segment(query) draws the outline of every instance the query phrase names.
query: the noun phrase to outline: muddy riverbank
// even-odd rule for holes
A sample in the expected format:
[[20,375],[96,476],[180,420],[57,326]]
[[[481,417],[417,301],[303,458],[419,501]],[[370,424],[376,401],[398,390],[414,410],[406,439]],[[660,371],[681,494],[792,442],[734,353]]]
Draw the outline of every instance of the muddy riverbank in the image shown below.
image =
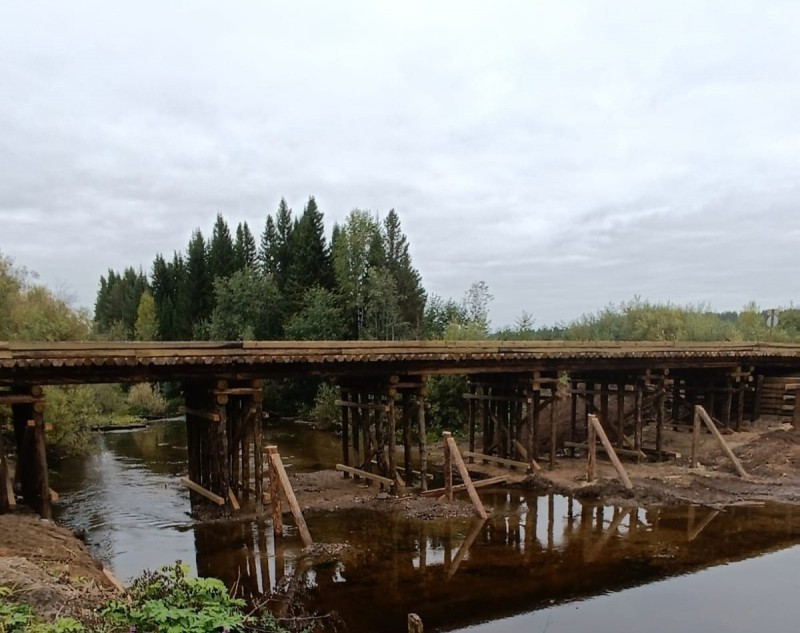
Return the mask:
[[[552,470],[540,459],[541,469],[529,476],[519,470],[475,463],[469,466],[476,479],[508,475],[508,486],[562,494],[613,505],[694,504],[714,507],[752,502],[770,501],[789,504],[800,504],[800,435],[791,425],[761,420],[740,432],[724,435],[725,439],[747,472],[747,478],[740,477],[716,439],[709,433],[701,434],[699,446],[699,467],[689,468],[691,433],[664,429],[664,441],[668,456],[664,461],[637,463],[623,459],[624,467],[634,485],[633,490],[625,490],[610,462],[599,454],[596,481],[587,483],[587,466],[585,455],[559,456]],[[400,511],[413,518],[433,518],[469,516],[472,512],[466,493],[459,493],[451,504],[418,496],[413,489],[398,497],[392,497],[375,485],[369,485],[362,480],[344,479],[341,473],[329,470],[294,474],[291,478],[303,512],[328,511],[362,508],[379,511]],[[428,447],[431,473],[442,469],[442,451],[440,443]]]
[[12,600],[29,604],[36,614],[48,621],[57,616],[71,616],[83,621],[92,621],[94,609],[107,600],[118,595],[119,590],[104,568],[102,563],[90,554],[85,544],[67,529],[23,511],[17,511],[11,514],[0,515],[0,586],[9,587]]

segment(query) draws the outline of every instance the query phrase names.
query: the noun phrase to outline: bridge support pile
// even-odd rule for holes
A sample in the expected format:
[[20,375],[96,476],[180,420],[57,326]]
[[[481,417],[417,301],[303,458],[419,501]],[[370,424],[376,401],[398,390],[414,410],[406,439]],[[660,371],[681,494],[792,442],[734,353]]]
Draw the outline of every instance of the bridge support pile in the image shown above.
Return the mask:
[[[476,438],[479,419],[482,426],[482,453],[486,455],[497,455],[500,459],[529,462],[531,470],[539,468],[537,461],[539,457],[542,437],[547,437],[549,467],[554,468],[557,443],[556,409],[567,393],[566,376],[560,372],[544,376],[540,371],[531,374],[525,374],[472,377],[468,384],[468,391],[462,395],[468,403],[469,431],[469,452],[476,451]],[[547,415],[547,427],[542,426],[543,413]]]
[[[425,399],[426,393],[425,378],[420,376],[403,377],[391,376],[386,379],[374,381],[351,381],[340,384],[340,398],[336,403],[342,410],[342,448],[344,477],[362,478],[359,472],[379,475],[378,482],[385,477],[393,483],[389,485],[396,493],[413,484],[418,476],[422,491],[427,488],[427,450],[425,420]],[[413,456],[415,443],[418,447],[419,471],[413,469]],[[397,462],[397,451],[398,435],[402,444],[402,467]]]
[[[12,410],[13,425],[17,451],[15,478],[25,501],[44,518],[52,518],[45,435],[44,410],[44,394],[41,385],[15,387],[8,391],[0,391],[0,404],[10,405]],[[9,471],[2,439],[0,440],[0,512],[7,511],[14,502],[13,491],[10,484]]]
[[[259,380],[233,385],[225,380],[184,382],[184,388],[187,431],[189,480],[223,500],[226,509],[239,509],[238,499],[253,498],[258,507],[263,501],[263,481],[264,475],[261,433],[263,383]],[[193,507],[204,502],[208,496],[193,490],[190,494]]]

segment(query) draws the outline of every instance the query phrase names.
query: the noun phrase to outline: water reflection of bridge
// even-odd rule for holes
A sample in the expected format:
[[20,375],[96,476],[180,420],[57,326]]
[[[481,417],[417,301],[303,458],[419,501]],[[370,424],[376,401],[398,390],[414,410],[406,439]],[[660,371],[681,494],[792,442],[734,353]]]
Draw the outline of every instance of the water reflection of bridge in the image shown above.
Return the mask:
[[[653,450],[661,453],[661,429],[699,402],[723,423],[738,428],[746,413],[757,417],[763,396],[776,399],[779,412],[793,410],[800,423],[796,381],[778,385],[775,392],[765,392],[760,378],[800,370],[800,345],[725,343],[614,343],[462,341],[336,341],[314,342],[248,341],[244,342],[32,343],[0,343],[0,403],[12,406],[18,461],[16,474],[23,497],[44,516],[50,516],[42,385],[114,382],[168,381],[182,383],[186,408],[190,479],[230,508],[236,495],[261,500],[263,472],[261,437],[263,379],[320,376],[336,379],[342,391],[342,461],[369,469],[374,459],[383,474],[398,480],[395,445],[401,436],[406,483],[410,482],[412,444],[419,443],[420,468],[424,471],[426,378],[454,373],[468,376],[469,444],[474,451],[476,434],[482,434],[482,451],[517,460],[545,449],[552,464],[566,437],[556,432],[553,410],[558,402],[568,403],[570,441],[583,441],[587,414],[597,412],[622,451],[628,443],[637,454],[642,447],[642,425],[651,418],[657,430]],[[5,482],[5,461],[0,458],[0,482]],[[0,513],[6,509],[7,497],[0,494]]]
[[558,602],[594,595],[753,556],[800,542],[800,520],[789,506],[620,508],[605,507],[557,496],[538,496],[516,492],[494,492],[485,495],[495,514],[488,521],[470,520],[411,521],[398,516],[348,512],[309,517],[309,524],[320,541],[350,543],[351,549],[326,562],[313,564],[301,555],[299,538],[275,542],[266,524],[200,525],[195,528],[198,573],[218,576],[249,600],[255,601],[279,585],[299,598],[309,611],[338,613],[353,631],[404,630],[405,616],[410,610],[421,614],[427,626],[449,628],[534,610]]

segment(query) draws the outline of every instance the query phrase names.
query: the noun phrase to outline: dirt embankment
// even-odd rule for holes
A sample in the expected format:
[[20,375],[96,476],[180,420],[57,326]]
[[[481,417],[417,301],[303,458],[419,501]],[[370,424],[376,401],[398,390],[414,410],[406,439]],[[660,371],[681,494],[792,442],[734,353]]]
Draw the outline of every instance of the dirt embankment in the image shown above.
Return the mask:
[[72,616],[84,621],[91,621],[94,609],[106,600],[118,594],[118,590],[103,570],[102,564],[91,556],[83,543],[68,530],[34,515],[17,511],[11,514],[0,515],[0,586],[10,587],[12,599],[29,604],[36,613],[46,620],[51,620],[57,616]]

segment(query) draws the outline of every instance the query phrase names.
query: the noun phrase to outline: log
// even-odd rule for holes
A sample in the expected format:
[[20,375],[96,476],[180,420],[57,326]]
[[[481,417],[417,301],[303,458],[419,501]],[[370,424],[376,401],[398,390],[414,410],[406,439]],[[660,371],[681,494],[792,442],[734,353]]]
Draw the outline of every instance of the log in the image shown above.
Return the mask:
[[461,454],[467,457],[471,457],[485,461],[491,462],[511,467],[512,468],[522,468],[527,470],[530,468],[530,464],[521,461],[498,457],[470,451],[463,451]]
[[527,460],[529,461],[529,472],[533,472],[535,470],[541,470],[541,466],[533,459],[528,459],[528,451],[522,444],[519,440],[515,440],[515,445],[520,454]]
[[283,534],[282,523],[282,510],[281,505],[279,477],[271,459],[271,455],[277,454],[277,446],[271,445],[266,447],[268,458],[269,482],[270,498],[272,502],[272,506],[271,510],[273,526],[273,535],[277,538],[281,538]]
[[231,506],[234,511],[240,511],[240,505],[233,490],[229,486],[228,491],[228,499],[230,502]]
[[[508,474],[496,477],[473,481],[472,484],[474,488],[479,488],[502,484],[508,483],[509,478]],[[445,488],[438,488],[425,491],[419,493],[421,497],[441,497],[445,492]],[[466,484],[452,485],[452,491],[455,492],[466,490]]]
[[745,478],[748,476],[742,465],[720,433],[713,421],[703,407],[698,404],[695,409],[703,420],[711,432],[717,439],[723,449],[723,450],[733,463],[736,470],[740,477]]
[[277,474],[285,497],[288,502],[305,547],[309,547],[313,545],[313,541],[304,518],[279,454],[276,451],[269,454],[270,463]]
[[183,406],[179,408],[180,413],[188,415],[215,422],[220,422],[220,417],[218,413],[213,413],[206,411]]
[[378,475],[353,467],[341,464],[336,464],[335,468],[339,471],[345,473],[383,484],[387,486],[391,486],[395,483],[392,479]]
[[187,477],[181,477],[180,481],[183,486],[193,491],[210,500],[221,507],[225,504],[225,500],[207,489],[192,481]]
[[629,490],[634,487],[612,446],[596,415],[589,415],[589,424],[594,427],[596,434],[600,437],[601,441],[607,453],[625,486]]
[[[445,436],[445,442],[450,446],[450,457],[455,463],[465,485],[471,500],[479,517],[485,521],[488,517],[486,511],[471,480],[469,473],[453,437],[451,436]],[[450,491],[450,499],[452,499],[452,485]]]

